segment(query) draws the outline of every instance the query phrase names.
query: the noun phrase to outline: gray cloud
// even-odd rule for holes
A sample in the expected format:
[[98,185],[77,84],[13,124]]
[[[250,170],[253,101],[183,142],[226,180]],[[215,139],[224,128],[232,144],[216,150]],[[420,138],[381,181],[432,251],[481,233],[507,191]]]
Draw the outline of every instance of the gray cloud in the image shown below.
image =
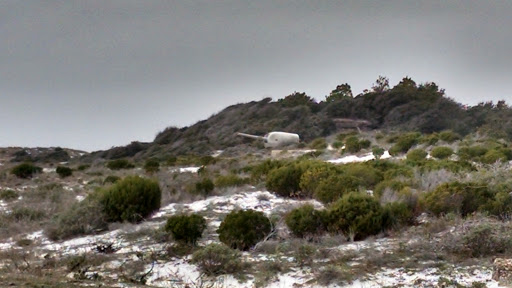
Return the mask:
[[97,1],[0,1],[0,101],[0,145],[41,146],[65,146],[92,150],[125,144],[133,140],[150,141],[158,131],[172,125],[183,126],[205,118],[228,105],[268,97],[281,98],[295,91],[304,91],[320,100],[339,83],[349,82],[356,94],[369,87],[378,75],[387,75],[393,85],[407,75],[419,82],[434,81],[447,90],[447,95],[460,102],[472,104],[488,100],[509,99],[508,87],[512,40],[511,19],[512,1],[289,1]]

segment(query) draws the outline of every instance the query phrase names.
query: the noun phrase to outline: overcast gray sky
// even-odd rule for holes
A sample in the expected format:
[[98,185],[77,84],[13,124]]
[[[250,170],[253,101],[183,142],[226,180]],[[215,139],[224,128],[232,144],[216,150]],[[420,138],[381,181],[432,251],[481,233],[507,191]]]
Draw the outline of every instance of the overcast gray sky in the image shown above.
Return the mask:
[[512,57],[512,1],[195,1],[136,1],[122,0],[72,1],[16,1],[0,0],[0,146],[60,146],[90,151],[128,144],[132,141],[152,141],[156,134],[168,126],[187,126],[218,112],[229,105],[270,97],[276,100],[299,90],[321,101],[337,84],[350,83],[355,95],[370,87],[379,75],[387,76],[393,86],[403,77],[408,76],[419,83],[433,81],[446,90],[447,95],[460,103],[473,105],[483,101],[512,100],[510,92]]

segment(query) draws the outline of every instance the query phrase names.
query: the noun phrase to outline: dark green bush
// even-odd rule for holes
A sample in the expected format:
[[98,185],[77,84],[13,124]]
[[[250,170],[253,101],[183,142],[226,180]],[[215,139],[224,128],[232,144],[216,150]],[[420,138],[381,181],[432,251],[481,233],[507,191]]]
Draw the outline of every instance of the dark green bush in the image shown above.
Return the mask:
[[474,257],[482,257],[491,256],[508,251],[512,248],[512,242],[509,237],[504,237],[504,235],[497,233],[496,228],[490,225],[483,224],[472,228],[463,238],[464,247],[468,250],[469,254]]
[[454,152],[450,147],[440,146],[432,149],[431,154],[431,156],[436,158],[439,159],[445,159],[451,156]]
[[355,177],[344,174],[340,175],[333,175],[328,177],[327,179],[321,180],[314,192],[314,198],[325,204],[327,204],[336,201],[348,192],[357,191],[361,183],[360,179]]
[[106,166],[110,169],[112,170],[131,169],[135,167],[132,163],[125,159],[117,159],[115,160],[109,161]]
[[147,217],[160,208],[161,195],[161,191],[157,182],[152,180],[147,179],[136,176],[129,176],[125,178],[101,191],[100,200],[106,214],[109,222],[123,221],[138,222]]
[[379,183],[375,188],[374,193],[375,197],[380,198],[383,194],[384,190],[388,188],[394,191],[399,191],[406,187],[408,185],[407,184],[399,180],[391,179],[393,180],[385,180]]
[[190,215],[174,215],[169,218],[166,223],[165,228],[166,231],[171,233],[175,240],[183,243],[195,245],[197,241],[201,236],[203,231],[206,227],[206,222],[205,218],[201,216],[196,214]]
[[435,171],[444,169],[451,172],[458,173],[464,171],[476,171],[475,167],[470,163],[466,161],[451,161],[446,159],[438,160],[429,159],[422,162],[419,168],[421,173],[424,173],[430,171]]
[[148,159],[145,163],[144,168],[147,174],[148,173],[155,173],[159,171],[160,167],[160,163],[155,159]]
[[425,194],[423,201],[425,208],[436,215],[439,215],[449,213],[456,213],[465,216],[489,206],[489,204],[493,199],[493,195],[492,193],[485,184],[469,182],[470,183],[452,182],[448,183],[442,184],[433,191]]
[[326,220],[326,215],[325,211],[321,210],[315,210],[313,206],[309,204],[304,205],[304,206],[294,209],[287,214],[285,218],[285,221],[288,227],[294,236],[304,238],[309,238],[317,236],[323,234],[326,230],[325,224]]
[[199,270],[209,276],[235,273],[240,272],[243,268],[240,253],[236,250],[230,248],[222,244],[210,244],[195,252],[192,257],[192,262],[198,266]]
[[353,192],[343,196],[343,197],[333,204],[328,211],[328,230],[334,233],[342,233],[354,240],[362,240],[368,236],[378,234],[382,229],[382,209],[378,201],[372,196],[357,192]]
[[285,165],[286,164],[282,161],[276,160],[266,160],[254,166],[252,166],[245,168],[246,170],[250,172],[252,181],[257,182],[265,178],[269,173],[269,172],[273,170],[281,167]]
[[23,178],[26,179],[30,178],[35,174],[42,172],[42,168],[29,163],[23,163],[16,166],[11,169],[11,173],[19,178]]
[[232,248],[243,250],[248,250],[260,241],[271,232],[271,225],[270,221],[263,213],[252,210],[240,210],[238,211],[233,211],[228,214],[222,222],[218,230],[220,241]]
[[211,192],[214,190],[215,186],[212,180],[208,178],[204,178],[199,181],[195,183],[195,190],[194,192],[201,195],[206,196]]
[[58,166],[56,169],[56,173],[62,178],[68,177],[72,175],[72,173],[73,173],[71,168],[62,166]]
[[378,146],[374,146],[372,149],[372,152],[375,157],[375,159],[379,160],[384,153],[385,152],[384,148]]

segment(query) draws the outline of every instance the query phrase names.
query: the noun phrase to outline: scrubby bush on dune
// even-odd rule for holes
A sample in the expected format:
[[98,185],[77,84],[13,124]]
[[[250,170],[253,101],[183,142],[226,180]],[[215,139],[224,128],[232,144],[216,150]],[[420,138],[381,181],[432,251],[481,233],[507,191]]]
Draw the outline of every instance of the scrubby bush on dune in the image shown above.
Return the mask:
[[353,192],[346,195],[331,205],[328,211],[328,230],[334,233],[342,233],[352,239],[350,240],[362,240],[368,236],[378,234],[382,229],[382,209],[378,201],[372,196],[357,192]]
[[198,239],[201,238],[202,233],[206,227],[206,222],[205,218],[201,216],[196,214],[190,215],[174,215],[169,218],[166,223],[165,228],[166,231],[171,233],[173,237],[176,241],[182,242],[186,244],[190,244],[195,245]]
[[344,174],[339,175],[332,175],[325,179],[321,180],[314,192],[314,198],[325,204],[333,202],[337,200],[346,194],[353,191],[357,191],[361,183],[360,179]]
[[31,178],[35,174],[42,172],[42,168],[34,165],[30,163],[23,163],[21,164],[16,166],[11,169],[11,173],[19,178],[25,178],[23,179]]
[[461,137],[460,135],[450,130],[446,130],[441,132],[438,134],[440,140],[444,141],[448,143],[452,143],[455,141],[459,140]]
[[144,166],[144,170],[145,168],[146,173],[155,173],[159,171],[160,167],[160,163],[155,159],[149,159],[145,162]]
[[56,173],[62,178],[68,177],[72,175],[72,169],[68,167],[60,166],[59,165],[56,169]]
[[115,160],[109,161],[106,166],[110,169],[113,170],[130,169],[135,167],[132,163],[125,159],[117,159]]
[[268,173],[266,181],[266,187],[269,191],[274,192],[283,197],[292,197],[297,195],[300,190],[300,180],[304,171],[305,171],[305,167],[296,163],[294,163],[272,170]]
[[439,146],[432,149],[431,154],[431,156],[436,158],[439,159],[445,159],[451,156],[454,152],[450,147],[443,146]]
[[214,184],[214,186],[219,188],[232,187],[236,187],[244,185],[249,183],[249,179],[247,178],[242,178],[235,174],[230,174],[226,175],[221,175],[216,178]]
[[205,177],[201,179],[202,180],[196,182],[194,188],[193,193],[205,196],[209,195],[213,190],[214,190],[215,186],[213,182],[210,178]]
[[302,194],[300,195],[307,197],[312,197],[320,182],[326,179],[331,176],[334,176],[339,173],[337,170],[335,165],[327,163],[319,163],[310,167],[302,174],[300,179],[299,186]]
[[327,148],[327,144],[325,138],[317,138],[313,140],[308,146],[312,149],[322,150]]
[[96,198],[90,196],[80,202],[74,204],[62,213],[55,216],[45,229],[45,233],[49,239],[56,241],[57,240],[63,240],[79,236],[93,234],[107,229],[108,225],[107,218],[103,210],[102,206]]
[[147,217],[160,208],[161,192],[159,185],[156,181],[135,176],[129,176],[125,178],[101,191],[99,197],[101,203],[107,216],[109,222],[125,221],[134,222],[138,222]]
[[260,241],[264,239],[271,231],[271,225],[270,221],[263,213],[252,210],[241,210],[237,211],[233,211],[227,215],[220,225],[219,229],[217,231],[219,234],[219,240],[223,243],[232,248],[242,250],[247,250],[251,248]]
[[436,215],[440,215],[450,213],[454,213],[459,214],[463,217],[476,211],[481,210],[488,206],[492,201],[494,197],[493,193],[488,189],[487,185],[480,183],[471,183],[453,182],[442,184],[433,191],[425,194],[422,202],[426,209]]
[[222,244],[210,244],[195,252],[192,257],[192,262],[195,263],[202,272],[209,276],[235,273],[241,271],[243,267],[239,252]]
[[410,132],[401,135],[396,138],[396,141],[394,145],[389,149],[389,153],[394,156],[395,156],[402,153],[406,153],[410,148],[418,143],[421,136],[421,134],[416,132]]
[[286,215],[285,220],[286,224],[294,236],[304,238],[309,238],[317,236],[323,234],[326,230],[326,217],[327,215],[325,210],[315,210],[313,206],[309,204],[300,207],[292,210]]
[[393,229],[397,229],[405,226],[412,225],[414,222],[413,212],[409,206],[406,203],[398,202],[387,203],[383,208],[382,221],[383,227],[389,229],[389,228]]
[[427,155],[427,151],[426,153],[425,150],[421,149],[413,149],[408,152],[406,156],[408,158],[406,158],[409,163],[416,163],[421,161],[425,159]]

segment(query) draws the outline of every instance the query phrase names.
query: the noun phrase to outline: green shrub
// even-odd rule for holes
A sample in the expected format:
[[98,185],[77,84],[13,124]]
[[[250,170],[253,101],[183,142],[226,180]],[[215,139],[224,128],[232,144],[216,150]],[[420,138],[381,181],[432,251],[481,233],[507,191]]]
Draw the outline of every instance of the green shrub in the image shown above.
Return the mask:
[[406,203],[396,202],[386,204],[383,208],[383,227],[395,229],[403,227],[403,226],[412,225],[414,221],[413,214],[412,210],[408,206]]
[[74,204],[66,210],[53,218],[50,224],[46,227],[45,232],[48,238],[54,241],[67,239],[75,237],[97,233],[106,230],[108,226],[107,220],[102,207],[98,200],[93,197],[88,197],[80,202]]
[[322,150],[327,148],[327,144],[325,138],[316,138],[309,144],[309,148],[318,150]]
[[375,157],[375,159],[379,160],[384,153],[385,151],[382,147],[376,146],[375,145],[372,149],[372,152]]
[[56,173],[62,178],[68,177],[72,175],[72,173],[73,173],[71,168],[62,166],[58,166],[56,169]]
[[103,182],[104,186],[106,184],[112,184],[117,182],[122,179],[121,178],[117,176],[113,175],[110,175],[106,177]]
[[390,147],[389,153],[394,156],[398,155],[402,153],[406,153],[410,148],[418,143],[419,139],[421,136],[421,134],[416,132],[411,132],[409,133],[403,134],[397,137],[396,142],[391,148]]
[[236,187],[244,185],[249,183],[249,179],[245,178],[242,178],[237,175],[233,174],[229,174],[227,175],[222,175],[218,176],[215,180],[214,186],[219,188],[232,187]]
[[420,167],[420,172],[423,173],[431,171],[443,170],[443,169],[454,173],[458,173],[464,171],[476,171],[475,167],[470,163],[466,161],[451,161],[446,159],[438,160],[429,159],[422,162]]
[[282,161],[276,160],[266,160],[254,166],[250,166],[246,168],[245,169],[249,171],[251,175],[251,180],[255,182],[257,182],[261,180],[266,177],[269,173],[269,172],[273,170],[281,167],[285,165],[286,164]]
[[135,167],[132,163],[125,159],[117,159],[115,160],[109,161],[106,166],[110,169],[112,170],[131,169]]
[[349,152],[350,153],[356,153],[360,151],[362,147],[361,148],[360,142],[357,136],[350,136],[345,139],[345,151]]
[[382,209],[379,203],[374,197],[358,192],[354,192],[343,196],[343,197],[333,204],[328,211],[328,230],[334,233],[342,233],[348,236],[353,240],[362,240],[368,236],[378,234],[382,229]]
[[9,201],[11,201],[18,198],[19,196],[19,195],[15,190],[9,189],[4,189],[0,190],[0,200]]
[[148,172],[149,174],[158,172],[160,168],[160,163],[155,159],[148,159],[145,163],[144,168],[147,174]]
[[462,215],[463,217],[486,207],[487,207],[494,197],[492,193],[485,184],[475,183],[468,183],[452,182],[442,184],[433,191],[425,194],[423,201],[425,208],[436,215],[451,213],[456,213]]
[[314,192],[314,198],[325,204],[327,204],[336,201],[348,192],[357,191],[361,183],[360,179],[355,177],[343,174],[344,175],[333,175],[328,177],[327,179],[321,180]]
[[11,169],[11,173],[19,178],[23,178],[25,179],[32,178],[34,174],[36,174],[42,172],[42,168],[29,163],[23,163],[16,166]]
[[161,195],[161,191],[157,182],[152,180],[146,179],[136,176],[129,176],[125,178],[101,191],[100,201],[103,206],[109,222],[123,221],[138,222],[147,217],[160,208]]
[[271,225],[270,221],[263,213],[252,210],[240,210],[238,211],[233,211],[227,215],[220,225],[218,231],[220,241],[232,248],[243,250],[248,250],[260,241],[271,232]]
[[82,164],[78,166],[77,169],[78,171],[82,171],[86,170],[90,168],[90,165],[86,164]]
[[240,271],[243,267],[240,255],[238,251],[221,244],[210,244],[195,252],[192,257],[192,262],[198,266],[199,270],[209,276],[235,273]]
[[214,190],[215,186],[212,180],[208,178],[204,178],[199,181],[195,183],[195,193],[205,196],[207,196],[211,192]]
[[407,161],[411,163],[417,163],[425,159],[427,155],[427,151],[426,153],[423,149],[415,149],[408,152],[406,158],[407,156]]
[[324,233],[326,229],[325,225],[326,219],[326,215],[325,211],[319,210],[315,210],[313,206],[309,204],[304,205],[304,206],[294,209],[287,214],[285,218],[286,224],[294,236],[304,238],[309,238],[317,236]]
[[507,160],[507,156],[502,152],[500,150],[490,149],[492,150],[488,150],[480,159],[481,162],[487,164],[492,164],[498,162],[503,162]]
[[337,174],[336,167],[335,165],[328,163],[320,163],[317,165],[313,165],[304,172],[301,176],[299,184],[299,187],[303,196],[312,197],[320,182],[329,177]]
[[460,135],[457,134],[450,130],[446,130],[439,133],[439,139],[448,143],[452,143],[455,141],[460,139],[461,138]]
[[460,160],[474,160],[477,158],[486,154],[488,150],[488,148],[481,146],[475,145],[477,146],[473,146],[467,147],[467,146],[459,148],[458,152],[457,153],[459,157]]
[[343,170],[346,175],[354,177],[358,179],[362,187],[368,188],[372,188],[383,179],[382,173],[378,169],[373,166],[371,162],[367,162],[365,163],[351,163],[343,165]]
[[374,193],[375,197],[380,198],[383,194],[384,190],[388,188],[394,191],[399,191],[406,187],[407,184],[399,180],[391,179],[393,180],[385,180],[379,183],[375,188]]
[[471,256],[476,257],[484,257],[491,256],[508,251],[512,248],[512,242],[509,237],[509,235],[502,235],[501,233],[497,233],[497,229],[498,227],[494,227],[491,225],[482,224],[472,228],[463,238],[463,242],[464,246],[468,251]]
[[300,189],[300,180],[304,170],[300,165],[295,164],[291,164],[273,170],[269,172],[267,176],[266,183],[266,187],[269,191],[274,192],[283,197],[291,197],[296,196]]
[[440,146],[432,149],[431,154],[431,156],[436,158],[439,159],[445,159],[451,156],[454,152],[450,147]]
[[165,228],[166,231],[171,233],[173,237],[176,241],[183,242],[187,244],[195,245],[197,241],[201,236],[203,231],[206,227],[206,220],[202,216],[195,214],[190,215],[174,215],[169,218],[166,223]]
[[439,135],[436,133],[431,133],[433,134],[425,135],[420,139],[421,144],[422,143],[424,143],[430,145],[435,145],[439,140]]

